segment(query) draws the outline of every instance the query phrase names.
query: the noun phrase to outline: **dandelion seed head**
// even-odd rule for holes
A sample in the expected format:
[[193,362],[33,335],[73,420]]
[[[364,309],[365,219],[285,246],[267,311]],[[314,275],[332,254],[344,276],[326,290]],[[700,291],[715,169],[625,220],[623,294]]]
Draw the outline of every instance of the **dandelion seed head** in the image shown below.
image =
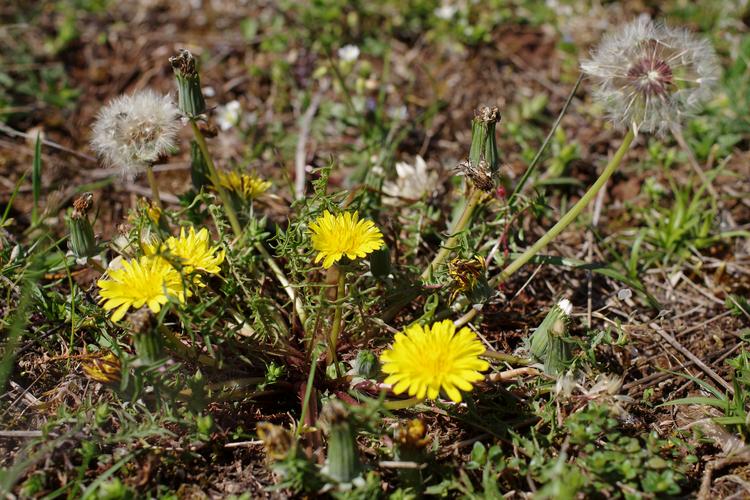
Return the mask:
[[133,178],[138,169],[156,161],[162,155],[167,153],[174,145],[177,132],[180,128],[179,111],[168,96],[161,95],[151,90],[143,90],[130,95],[124,95],[114,99],[101,109],[94,124],[91,145],[96,152],[108,165],[121,170],[124,176]]
[[596,85],[594,96],[607,110],[610,118],[616,125],[640,131],[662,133],[694,112],[711,96],[712,89],[719,76],[719,66],[714,50],[706,39],[701,38],[682,28],[673,28],[643,16],[622,27],[619,31],[608,34],[592,53],[591,58],[581,64],[582,71],[593,79]]

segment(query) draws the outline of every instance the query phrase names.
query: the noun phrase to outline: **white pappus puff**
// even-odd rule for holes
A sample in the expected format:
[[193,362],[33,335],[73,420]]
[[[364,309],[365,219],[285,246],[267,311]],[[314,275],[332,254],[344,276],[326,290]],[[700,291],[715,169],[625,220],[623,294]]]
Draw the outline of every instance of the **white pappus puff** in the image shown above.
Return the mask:
[[607,110],[614,124],[638,131],[662,133],[674,125],[678,125],[684,117],[694,111],[711,96],[711,91],[719,76],[719,67],[716,55],[709,42],[684,29],[669,27],[643,16],[626,25],[616,32],[606,35],[587,61],[581,64],[581,70],[597,83],[594,96]]
[[176,135],[181,125],[179,121],[180,112],[168,96],[161,95],[151,90],[143,90],[130,95],[123,95],[112,100],[101,109],[93,126],[91,145],[100,157],[110,166],[120,169],[125,177],[133,177],[138,169],[153,163],[162,155],[167,153],[174,145]]

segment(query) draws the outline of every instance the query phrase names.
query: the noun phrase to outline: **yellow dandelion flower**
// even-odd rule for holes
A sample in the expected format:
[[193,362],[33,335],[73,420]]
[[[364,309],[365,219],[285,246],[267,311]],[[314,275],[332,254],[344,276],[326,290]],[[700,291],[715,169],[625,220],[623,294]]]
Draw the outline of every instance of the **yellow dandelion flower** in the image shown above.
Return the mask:
[[362,257],[382,247],[384,243],[382,235],[380,231],[371,220],[365,219],[360,220],[357,212],[347,212],[334,216],[326,210],[323,215],[310,225],[310,230],[313,248],[318,251],[315,262],[323,261],[323,267],[327,269],[344,256],[352,260]]
[[156,256],[143,256],[136,260],[123,260],[121,268],[108,270],[109,278],[98,280],[97,284],[100,289],[101,301],[106,312],[115,309],[112,315],[112,321],[117,322],[122,318],[130,307],[138,309],[146,305],[155,313],[159,312],[162,306],[168,302],[168,297],[177,298],[180,302],[184,302],[186,294],[190,295],[189,291],[185,290],[180,273],[176,270],[163,258]]
[[271,187],[271,182],[263,180],[259,177],[245,174],[241,174],[235,171],[229,172],[219,172],[219,179],[221,186],[229,190],[246,199],[257,198]]
[[452,321],[446,320],[428,326],[413,325],[396,335],[393,345],[381,354],[382,370],[387,376],[384,383],[393,385],[393,392],[398,395],[408,390],[408,395],[414,397],[436,399],[441,389],[456,403],[462,400],[461,391],[471,391],[472,383],[483,379],[481,372],[490,367],[487,362],[478,357],[486,351],[484,347],[477,337],[470,329],[465,327],[458,331]]
[[[191,226],[187,235],[183,226],[180,231],[179,238],[171,236],[161,245],[161,251],[168,253],[170,257],[178,258],[183,267],[184,272],[188,274],[198,271],[214,274],[219,273],[221,264],[225,257],[225,250],[219,250],[218,246],[211,246],[211,239],[207,229],[203,228],[196,233],[195,228]],[[144,244],[144,251],[148,256],[158,253],[157,244]]]

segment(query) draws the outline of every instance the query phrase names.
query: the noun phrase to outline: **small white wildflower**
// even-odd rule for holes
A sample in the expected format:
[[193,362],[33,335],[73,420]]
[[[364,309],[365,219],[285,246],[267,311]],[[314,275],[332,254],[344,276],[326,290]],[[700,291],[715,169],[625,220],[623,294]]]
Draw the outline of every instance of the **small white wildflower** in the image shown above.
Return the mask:
[[612,120],[616,125],[648,132],[663,132],[678,123],[711,96],[711,89],[719,77],[719,68],[714,50],[706,39],[697,37],[685,29],[673,28],[652,21],[647,17],[641,17],[613,33],[606,35],[589,60],[584,61],[581,66],[583,72],[592,77],[596,83],[595,98],[603,104]]
[[395,181],[388,181],[383,184],[383,192],[386,196],[382,199],[384,204],[395,206],[408,204],[410,200],[420,200],[426,195],[432,194],[438,187],[438,173],[434,171],[429,172],[426,163],[422,157],[417,155],[415,159],[415,164],[411,165],[405,162],[396,162],[396,166],[397,179]]
[[219,127],[223,132],[239,124],[240,118],[241,105],[236,99],[223,106],[220,106],[217,110],[216,120]]
[[437,18],[445,20],[449,20],[453,18],[456,13],[458,9],[457,6],[449,4],[442,4],[441,6],[435,9],[434,13]]
[[566,300],[565,298],[560,300],[557,304],[557,305],[565,315],[566,316],[570,316],[572,312],[573,306],[571,302],[567,299]]
[[352,62],[358,59],[360,53],[360,49],[355,45],[351,44],[347,44],[338,50],[338,56],[342,61],[347,62]]
[[124,95],[114,99],[101,109],[94,124],[91,145],[100,157],[109,165],[120,169],[124,176],[133,177],[138,169],[154,162],[173,147],[177,132],[181,125],[178,120],[180,113],[168,96],[164,96],[150,90],[145,90],[129,95]]

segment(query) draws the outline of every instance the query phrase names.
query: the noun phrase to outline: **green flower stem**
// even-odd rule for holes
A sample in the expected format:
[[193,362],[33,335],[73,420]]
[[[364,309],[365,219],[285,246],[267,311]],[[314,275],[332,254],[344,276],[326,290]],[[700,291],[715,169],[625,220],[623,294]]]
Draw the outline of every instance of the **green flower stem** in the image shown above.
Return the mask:
[[477,206],[483,201],[485,193],[480,190],[473,188],[472,194],[467,202],[459,219],[453,223],[450,232],[450,237],[442,246],[440,250],[421,275],[422,281],[426,281],[435,269],[442,264],[458,243],[459,234],[467,227]]
[[343,300],[345,292],[345,270],[339,267],[339,272],[337,292],[333,323],[329,341],[329,350],[331,359],[334,364],[336,370],[337,376],[341,376],[339,365],[338,366],[337,351],[338,339],[342,330]]
[[219,362],[215,359],[200,353],[195,349],[187,346],[168,328],[162,325],[160,326],[158,331],[166,341],[167,347],[171,348],[177,355],[186,360],[195,361],[204,366],[215,368],[219,368]]
[[312,394],[316,368],[317,368],[318,358],[323,349],[318,348],[323,346],[322,344],[314,348],[310,360],[310,369],[308,375],[299,422],[294,431],[295,437],[294,445],[295,447],[297,442],[296,438],[298,438],[301,430],[305,423],[309,409],[309,405]]
[[579,216],[582,211],[594,198],[598,192],[605,184],[620,164],[625,154],[633,142],[634,136],[633,130],[629,130],[615,154],[599,177],[578,202],[550,229],[534,244],[504,269],[496,279],[500,282],[504,282],[515,272],[535,256]]
[[164,209],[160,198],[160,194],[159,190],[153,170],[153,166],[149,163],[146,168],[147,179],[151,189],[152,193],[153,200],[156,206],[160,210]]
[[[505,281],[514,273],[535,256],[570,224],[578,217],[583,210],[594,198],[598,192],[606,183],[620,164],[625,154],[630,147],[635,137],[634,132],[629,130],[615,154],[599,177],[579,201],[550,229],[531,247],[521,254],[498,275],[490,281],[490,285],[494,287]],[[473,319],[481,309],[473,308],[453,323],[460,327]]]
[[289,297],[292,301],[296,312],[298,316],[303,329],[305,329],[306,315],[301,299],[297,295],[281,268],[275,260],[260,242],[256,242],[255,247],[261,254],[271,269]]
[[578,78],[575,84],[567,98],[565,103],[552,127],[549,131],[545,139],[519,181],[516,185],[511,195],[508,200],[508,206],[513,207],[518,197],[532,173],[535,171],[545,151],[556,131],[562,119],[566,113],[582,81],[584,74],[580,73]]
[[388,410],[397,410],[409,408],[417,405],[424,401],[425,398],[412,397],[408,399],[402,400],[388,400],[383,403],[384,408]]
[[[210,180],[217,191],[224,205],[231,226],[236,237],[240,237],[243,232],[229,196],[221,185],[219,177],[212,159],[209,153],[205,139],[202,133],[194,120],[190,120],[197,144],[205,160]],[[279,265],[261,243],[256,243],[255,247],[262,255],[292,301],[297,314],[304,330],[306,317],[301,299],[297,296],[292,286]]]
[[214,187],[217,191],[224,205],[225,210],[231,226],[236,237],[241,236],[243,231],[236,214],[232,205],[231,199],[227,193],[221,185],[219,176],[209,152],[205,139],[195,120],[191,118],[190,122],[198,146],[206,162],[210,179]]

